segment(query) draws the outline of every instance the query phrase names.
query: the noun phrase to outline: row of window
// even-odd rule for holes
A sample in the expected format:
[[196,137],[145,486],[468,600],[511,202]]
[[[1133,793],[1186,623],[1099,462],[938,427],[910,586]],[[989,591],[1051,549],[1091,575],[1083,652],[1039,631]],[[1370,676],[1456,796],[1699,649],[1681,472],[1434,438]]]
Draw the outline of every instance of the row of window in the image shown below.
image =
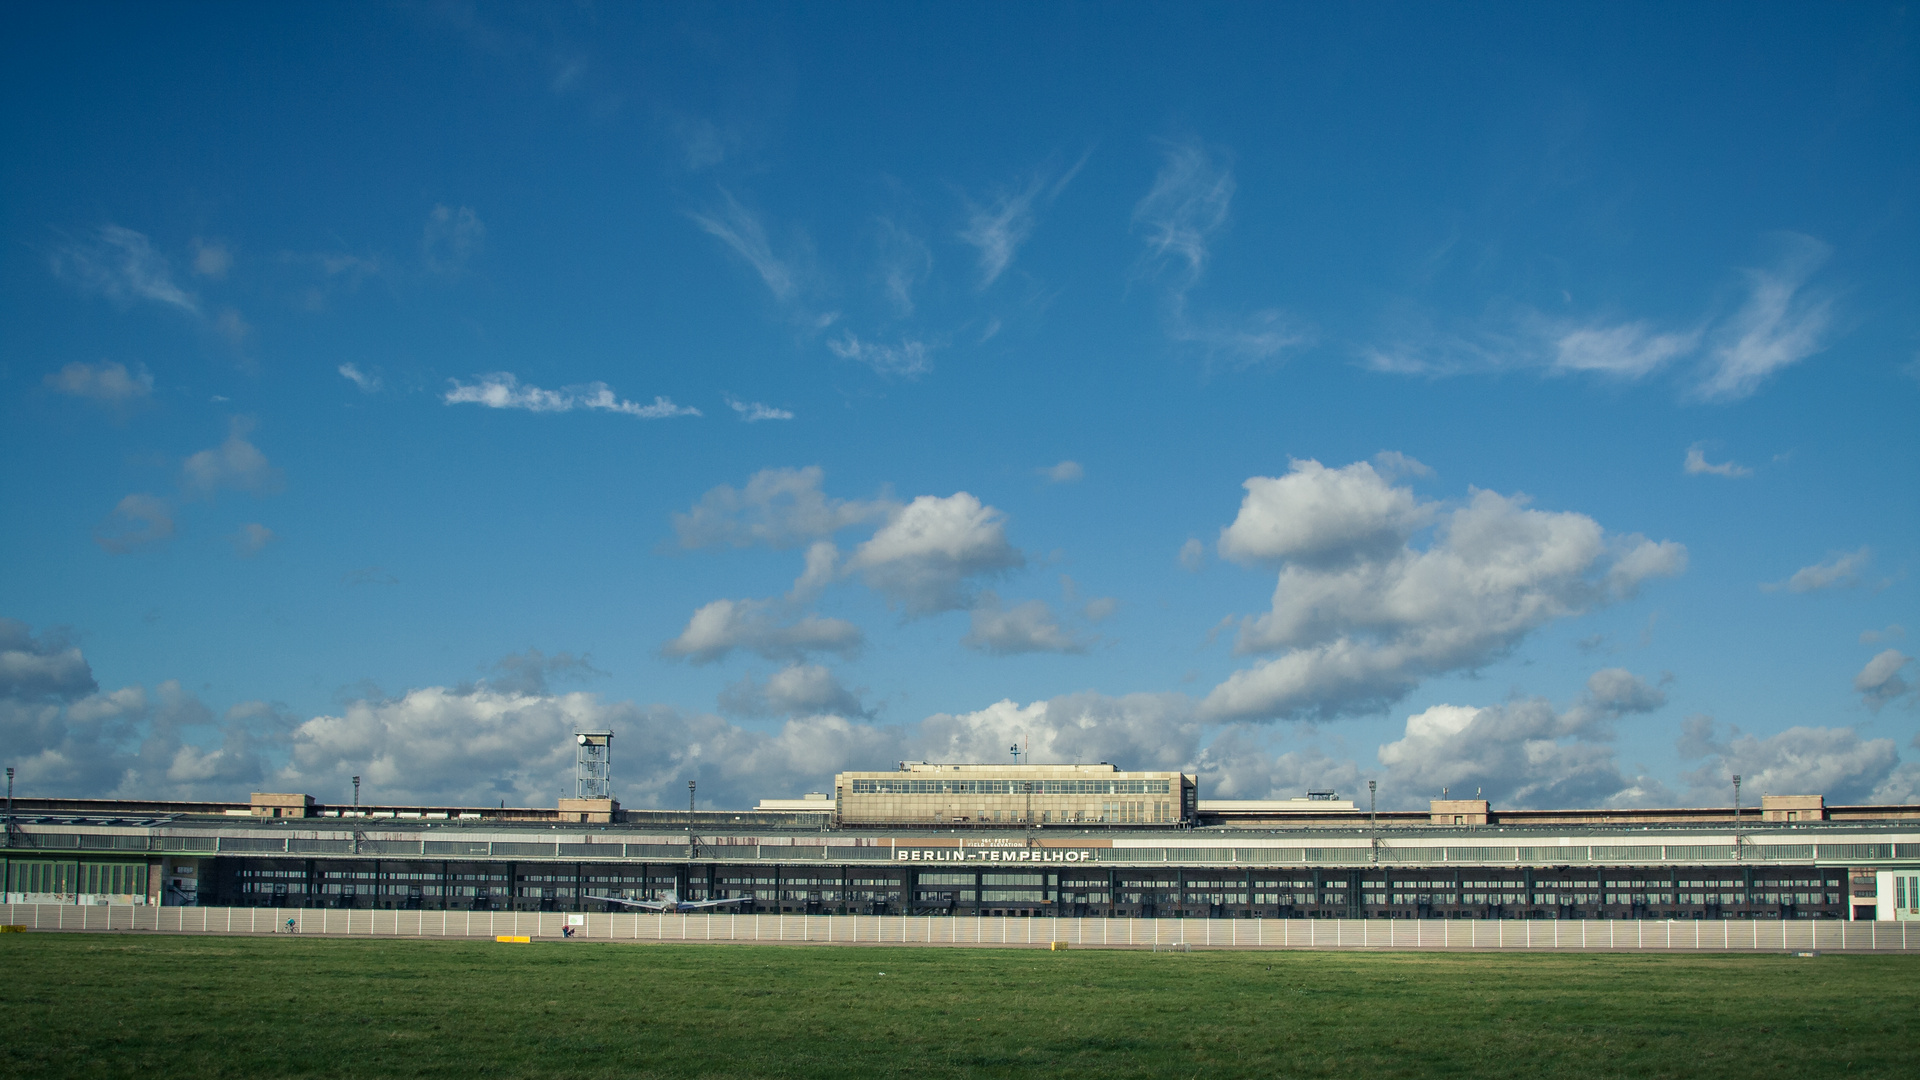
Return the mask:
[[1036,795],[1082,795],[1167,794],[1173,789],[1170,780],[1065,780],[881,779],[852,781],[852,794],[1022,794],[1030,791]]
[[145,863],[94,863],[11,861],[7,866],[5,891],[22,893],[139,895],[147,892],[148,872]]

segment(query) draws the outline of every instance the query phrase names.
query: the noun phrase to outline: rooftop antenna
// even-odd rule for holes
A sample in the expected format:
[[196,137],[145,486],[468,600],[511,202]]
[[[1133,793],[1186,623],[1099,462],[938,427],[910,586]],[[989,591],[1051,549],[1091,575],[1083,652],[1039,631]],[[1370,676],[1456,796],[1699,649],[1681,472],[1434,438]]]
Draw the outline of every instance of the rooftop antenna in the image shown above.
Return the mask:
[[1737,829],[1740,818],[1741,805],[1740,792],[1742,777],[1736,773],[1732,778],[1734,793],[1734,820]]
[[360,807],[360,799],[361,777],[355,774],[352,778],[352,785],[354,790],[353,801],[353,805],[356,810]]
[[1022,751],[1019,742],[1014,742],[1009,749],[1015,765],[1019,765],[1021,760]]
[[688,780],[689,796],[689,807],[687,816],[688,848],[688,858],[690,862],[695,856],[694,820],[696,781]]
[[576,732],[577,754],[575,797],[579,799],[611,800],[610,745],[614,733],[609,730]]
[[14,767],[6,767],[7,791],[6,844],[11,847],[15,830],[14,819],[13,792],[13,784],[15,773]]

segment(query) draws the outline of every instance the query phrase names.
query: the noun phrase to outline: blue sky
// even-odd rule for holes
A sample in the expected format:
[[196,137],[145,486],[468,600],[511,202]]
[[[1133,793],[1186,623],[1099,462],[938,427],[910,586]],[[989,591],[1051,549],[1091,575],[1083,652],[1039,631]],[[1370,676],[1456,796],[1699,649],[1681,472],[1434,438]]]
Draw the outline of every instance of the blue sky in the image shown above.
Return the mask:
[[1752,794],[1820,791],[1835,801],[1920,801],[1913,644],[1920,487],[1919,88],[1914,16],[1898,6],[1568,6],[524,7],[421,4],[340,8],[53,6],[20,12],[5,49],[0,264],[0,743],[25,792],[234,798],[265,787],[343,799],[348,775],[367,775],[370,798],[549,802],[566,784],[575,725],[616,728],[616,786],[627,805],[670,804],[689,778],[713,806],[819,789],[836,769],[916,758],[1094,760],[1201,771],[1210,798],[1381,786],[1383,806],[1480,789],[1503,806],[1725,803],[1734,771]]

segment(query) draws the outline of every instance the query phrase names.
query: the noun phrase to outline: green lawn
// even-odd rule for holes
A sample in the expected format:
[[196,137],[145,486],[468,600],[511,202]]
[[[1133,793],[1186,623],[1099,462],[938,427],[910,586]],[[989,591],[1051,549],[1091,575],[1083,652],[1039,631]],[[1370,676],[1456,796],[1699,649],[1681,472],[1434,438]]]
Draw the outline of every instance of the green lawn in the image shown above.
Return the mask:
[[684,1077],[1049,1076],[1072,1080],[1136,1077],[1713,1077],[1920,1076],[1920,958],[1295,952],[1169,954],[998,949],[438,942],[133,935],[24,934],[0,936],[0,1036],[6,1077]]

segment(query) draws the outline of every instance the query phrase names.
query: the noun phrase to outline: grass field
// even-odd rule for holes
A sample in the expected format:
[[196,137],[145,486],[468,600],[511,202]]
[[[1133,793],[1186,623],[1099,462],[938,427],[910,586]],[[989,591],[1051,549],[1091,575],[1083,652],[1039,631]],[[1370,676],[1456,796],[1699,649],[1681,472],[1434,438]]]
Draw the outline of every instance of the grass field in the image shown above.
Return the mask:
[[1719,1077],[1920,1076],[1920,958],[1303,952],[1161,954],[1086,950],[649,945],[29,934],[0,936],[0,1035],[6,1077],[691,1077],[1048,1076],[1084,1080],[1136,1077]]

